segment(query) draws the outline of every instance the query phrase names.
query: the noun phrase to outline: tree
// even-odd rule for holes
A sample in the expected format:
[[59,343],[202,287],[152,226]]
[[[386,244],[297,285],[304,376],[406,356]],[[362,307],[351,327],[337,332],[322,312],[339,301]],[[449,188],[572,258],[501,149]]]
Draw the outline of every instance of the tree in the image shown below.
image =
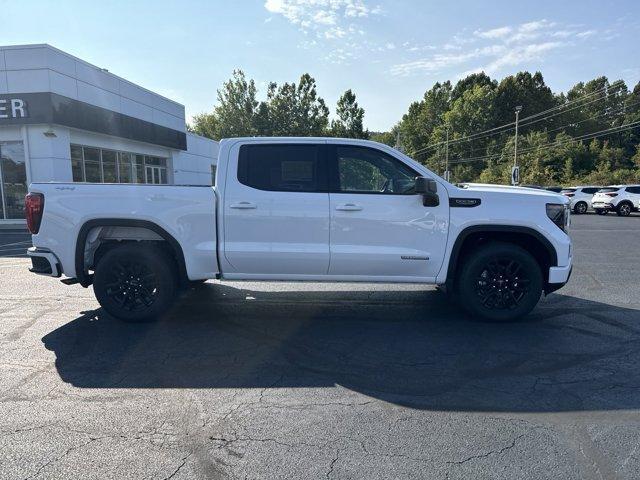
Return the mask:
[[392,130],[388,132],[370,132],[369,134],[371,140],[377,142],[391,146],[395,146],[397,137],[397,126],[392,128]]
[[[549,109],[556,106],[556,100],[550,88],[545,84],[544,79],[541,73],[537,72],[533,75],[529,72],[520,72],[515,75],[506,77],[499,83],[496,89],[495,104],[495,119],[496,125],[502,125],[514,122],[515,118],[514,110],[518,106],[523,106],[523,116],[529,116]],[[543,121],[543,125],[536,125],[536,129],[549,125],[553,125],[553,121],[546,124]]]
[[464,92],[476,86],[486,86],[494,90],[498,85],[497,81],[493,80],[483,72],[471,74],[457,82],[451,94],[451,101],[455,101],[462,96]]
[[[426,91],[421,101],[412,103],[407,114],[404,115],[398,127],[405,150],[410,153],[419,150],[424,146],[439,141],[432,136],[437,127],[445,124],[444,115],[450,109],[452,88],[451,83],[448,81],[443,83],[437,83],[430,89]],[[418,154],[417,159],[426,163],[432,153],[431,149]]]
[[213,113],[196,115],[193,120],[192,130],[196,133],[216,139],[244,136],[250,136],[255,134],[254,119],[258,103],[256,99],[256,88],[253,80],[246,80],[243,70],[234,70],[232,78],[223,84],[222,88],[217,91],[218,104],[214,108]]
[[331,132],[335,137],[356,138],[361,138],[365,139],[369,137],[369,133],[365,131],[363,127],[364,109],[358,105],[355,95],[350,88],[338,99],[336,112],[338,119],[331,121]]
[[214,113],[204,113],[193,116],[193,125],[188,125],[187,130],[198,135],[218,140],[222,137],[219,136],[219,123],[218,119]]
[[315,80],[309,74],[305,73],[301,77],[297,85],[293,83],[285,83],[280,86],[273,82],[269,84],[266,104],[269,114],[270,127],[273,135],[292,136],[320,136],[326,133],[329,111],[323,99],[317,95]]
[[255,134],[254,123],[254,117],[258,103],[256,99],[257,91],[253,79],[247,81],[243,70],[234,70],[232,78],[228,81],[224,83],[222,89],[218,91],[218,104],[214,109],[219,125],[218,130],[220,137],[230,138],[229,137],[249,136]]

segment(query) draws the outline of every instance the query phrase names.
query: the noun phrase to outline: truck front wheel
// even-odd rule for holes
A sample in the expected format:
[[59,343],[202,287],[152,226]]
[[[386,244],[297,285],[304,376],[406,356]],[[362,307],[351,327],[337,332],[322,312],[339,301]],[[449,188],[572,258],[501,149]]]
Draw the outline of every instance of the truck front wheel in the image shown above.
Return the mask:
[[458,280],[458,292],[462,304],[471,315],[492,321],[513,321],[529,313],[539,301],[543,286],[543,279],[540,267],[534,257],[521,247],[510,243],[493,242],[479,248],[465,258]]
[[171,307],[176,293],[175,273],[170,260],[161,248],[132,244],[125,244],[114,248],[105,253],[96,266],[93,285],[95,295],[102,308],[113,317],[130,322],[141,322],[157,319]]

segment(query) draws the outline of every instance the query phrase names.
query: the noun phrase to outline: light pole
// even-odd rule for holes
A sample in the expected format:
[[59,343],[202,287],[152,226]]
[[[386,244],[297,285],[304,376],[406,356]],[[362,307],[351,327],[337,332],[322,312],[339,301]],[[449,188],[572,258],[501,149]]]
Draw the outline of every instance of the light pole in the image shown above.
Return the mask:
[[445,180],[450,181],[449,178],[448,156],[448,152],[449,134],[449,127],[447,123],[446,128],[446,139],[445,160]]
[[517,157],[518,135],[518,128],[519,114],[522,109],[522,106],[516,106],[515,111],[516,118],[515,123],[515,130],[514,153],[514,164],[512,168],[511,177],[511,181],[512,185],[518,185],[520,177],[519,172],[519,168],[517,164]]
[[518,135],[518,128],[519,114],[522,109],[522,106],[516,106],[515,109],[515,117],[516,115],[515,124],[515,134],[514,155],[514,167],[517,167],[517,157]]

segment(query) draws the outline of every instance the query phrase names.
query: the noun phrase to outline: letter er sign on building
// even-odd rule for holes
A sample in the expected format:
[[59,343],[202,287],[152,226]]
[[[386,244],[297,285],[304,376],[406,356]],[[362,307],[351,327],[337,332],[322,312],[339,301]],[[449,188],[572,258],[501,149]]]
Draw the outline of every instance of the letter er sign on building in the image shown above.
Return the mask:
[[19,118],[24,118],[28,116],[27,113],[26,103],[23,99],[19,98],[8,98],[0,99],[0,119]]

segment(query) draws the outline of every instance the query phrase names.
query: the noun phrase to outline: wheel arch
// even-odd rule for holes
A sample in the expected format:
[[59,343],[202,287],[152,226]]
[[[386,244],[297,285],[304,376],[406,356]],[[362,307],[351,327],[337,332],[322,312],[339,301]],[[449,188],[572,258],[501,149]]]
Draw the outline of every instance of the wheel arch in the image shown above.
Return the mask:
[[169,233],[165,229],[153,222],[145,220],[114,218],[102,218],[89,220],[83,224],[79,231],[76,241],[74,261],[77,281],[84,287],[88,287],[92,282],[92,276],[87,273],[85,262],[85,249],[88,236],[91,231],[98,227],[131,227],[149,230],[163,239],[167,244],[175,260],[179,275],[181,279],[187,278],[187,273],[184,253],[178,241]]
[[549,267],[558,266],[557,251],[547,238],[533,228],[521,226],[501,225],[474,225],[466,228],[460,232],[453,245],[447,269],[446,286],[447,291],[454,291],[456,281],[462,261],[472,251],[472,247],[493,241],[499,241],[516,244],[528,251],[538,262],[541,268],[546,289],[548,283]]

